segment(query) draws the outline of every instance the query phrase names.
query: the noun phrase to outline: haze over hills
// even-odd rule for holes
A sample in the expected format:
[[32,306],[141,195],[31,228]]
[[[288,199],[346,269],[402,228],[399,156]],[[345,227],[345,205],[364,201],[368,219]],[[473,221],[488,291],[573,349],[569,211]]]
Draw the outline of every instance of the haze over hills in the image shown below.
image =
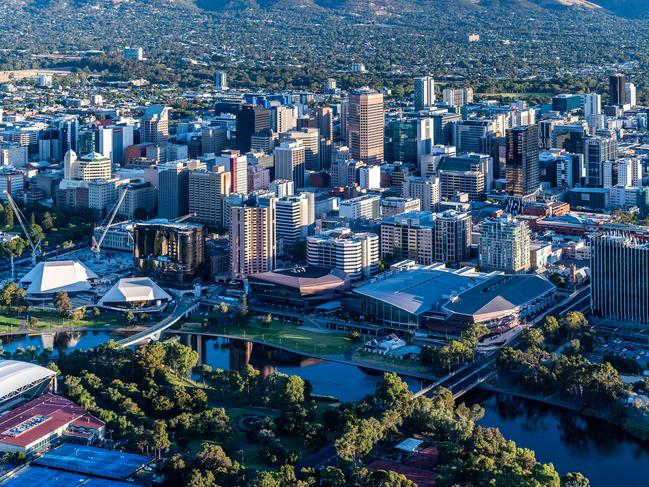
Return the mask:
[[360,0],[195,0],[199,7],[206,10],[221,10],[251,8],[270,9],[280,7],[296,6],[312,8],[322,8],[354,12],[380,11],[386,14],[408,10],[427,9],[434,8],[471,9],[478,10],[482,8],[511,8],[513,4],[518,8],[525,8],[535,11],[546,9],[569,8],[578,8],[594,10],[606,10],[617,15],[635,18],[645,16],[649,11],[649,3],[645,0],[410,0],[406,2],[399,0],[374,0],[370,1]]

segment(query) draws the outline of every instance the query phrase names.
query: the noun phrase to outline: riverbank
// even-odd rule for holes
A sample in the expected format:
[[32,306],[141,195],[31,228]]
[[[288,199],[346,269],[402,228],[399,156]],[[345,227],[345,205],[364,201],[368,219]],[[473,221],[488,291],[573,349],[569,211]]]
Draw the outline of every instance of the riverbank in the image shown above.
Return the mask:
[[622,407],[619,412],[622,413],[620,417],[615,416],[616,411],[610,409],[606,411],[584,406],[573,401],[551,396],[545,396],[521,390],[517,385],[502,379],[497,379],[494,381],[488,381],[480,385],[478,389],[497,394],[502,394],[522,398],[544,404],[568,410],[596,419],[603,421],[613,426],[618,427],[623,431],[638,440],[645,442],[649,442],[649,423],[646,417],[641,418],[636,415],[630,415],[627,408]]
[[[128,322],[123,314],[119,315],[107,314],[101,314],[97,316],[92,315],[86,316],[81,320],[74,320],[62,317],[56,311],[43,309],[34,308],[27,311],[29,312],[20,315],[10,314],[6,311],[0,312],[0,333],[6,333],[17,332],[24,333],[44,331],[70,331],[70,329],[97,329],[108,326],[127,326]],[[34,318],[37,320],[33,326],[29,326],[29,318]]]
[[[168,331],[168,333],[186,334],[235,340],[243,340],[260,345],[272,347],[277,349],[315,359],[349,365],[379,372],[393,372],[403,376],[410,377],[426,381],[433,381],[437,378],[431,373],[413,370],[409,367],[404,367],[368,360],[359,360],[346,353],[355,346],[348,335],[335,332],[328,332],[322,333],[297,327],[293,324],[287,324],[286,329],[249,327],[227,327],[205,328],[198,324],[194,326],[183,325],[180,329]],[[344,340],[345,344],[344,348],[338,345],[339,353],[326,354],[319,352],[331,346],[331,340]],[[313,341],[322,341],[320,348]],[[215,328],[222,328],[224,332],[219,331]]]

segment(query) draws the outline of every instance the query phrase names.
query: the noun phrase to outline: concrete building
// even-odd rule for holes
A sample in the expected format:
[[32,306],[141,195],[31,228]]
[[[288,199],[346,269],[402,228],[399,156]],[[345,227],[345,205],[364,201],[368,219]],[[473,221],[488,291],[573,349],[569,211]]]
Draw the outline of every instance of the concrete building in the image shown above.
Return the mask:
[[169,137],[169,116],[171,109],[163,106],[156,105],[144,108],[144,114],[141,120],[140,131],[140,139],[142,143],[148,143],[159,144],[166,141]]
[[226,171],[223,166],[215,166],[212,171],[192,171],[189,175],[188,187],[189,195],[189,213],[195,214],[194,220],[201,223],[220,227],[224,227],[224,197],[230,194],[231,182],[231,173]]
[[298,142],[284,142],[275,148],[274,154],[275,156],[275,178],[293,181],[295,187],[299,188],[304,186],[305,172],[305,148]]
[[421,203],[419,199],[414,198],[392,197],[388,197],[386,198],[382,198],[380,202],[380,210],[382,218],[386,218],[403,213],[416,212],[421,211]]
[[276,266],[277,249],[276,244],[276,198],[270,197],[256,203],[249,200],[240,206],[231,206],[230,211],[229,233],[230,249],[230,266],[232,277],[236,279],[245,279],[248,275],[273,271]]
[[591,187],[602,187],[604,182],[603,175],[603,166],[605,161],[613,160],[617,159],[617,142],[615,138],[610,136],[595,136],[584,139],[584,156],[586,168],[586,184]]
[[468,193],[470,200],[477,200],[492,189],[493,159],[489,156],[482,154],[466,154],[459,156],[442,156],[439,161],[437,168],[440,184],[440,194],[442,199],[448,199],[453,197],[458,193]]
[[405,198],[412,198],[419,199],[421,203],[421,209],[424,211],[436,211],[441,198],[440,185],[440,181],[439,177],[431,177],[429,178],[413,176],[405,177],[402,187],[402,196]]
[[[136,209],[145,210],[149,217],[153,214],[157,201],[157,191],[154,186],[147,182],[128,184],[128,191],[119,210],[119,214],[129,219],[135,219]],[[119,189],[123,191],[124,186]],[[108,248],[104,243],[103,247]]]
[[285,138],[301,143],[300,144],[304,149],[304,162],[306,170],[310,170],[317,171],[321,169],[321,165],[319,151],[320,139],[319,130],[316,128],[303,128],[305,129],[289,131]]
[[435,244],[434,251],[434,255],[435,261],[452,265],[461,263],[468,260],[470,256],[471,236],[471,227],[472,219],[470,213],[459,212],[452,210],[448,210],[436,215],[435,222],[434,240]]
[[378,271],[379,253],[379,237],[372,233],[355,233],[347,228],[338,228],[307,238],[307,261],[310,266],[314,266],[337,269],[343,271],[353,280],[366,279]]
[[173,162],[161,167],[158,173],[159,188],[158,197],[158,215],[160,218],[173,219],[189,214],[189,182],[190,168],[181,162]]
[[383,95],[369,90],[359,90],[352,92],[349,96],[349,101],[347,125],[347,138],[350,149],[351,158],[362,161],[368,164],[382,163],[384,158],[384,132],[385,120]]
[[423,110],[432,106],[434,106],[436,100],[435,95],[435,80],[430,76],[426,76],[422,77],[418,77],[414,78],[414,104],[416,110]]
[[231,175],[231,182],[230,193],[240,193],[244,194],[247,192],[248,184],[248,175],[247,171],[248,159],[246,155],[242,155],[238,150],[224,150],[221,155],[215,158],[215,166],[222,165],[225,172],[229,172]]
[[531,240],[529,227],[526,222],[516,220],[510,217],[490,218],[483,221],[481,226],[479,250],[480,260],[480,269],[487,271],[501,271],[509,273],[518,273],[527,271],[530,267],[530,246]]
[[341,201],[339,205],[339,217],[346,218],[353,220],[358,219],[375,219],[380,218],[380,196],[376,195],[365,195]]
[[530,195],[539,189],[539,134],[537,125],[527,125],[525,126],[518,126],[507,130],[506,169],[506,188],[509,195],[520,197]]
[[276,203],[276,237],[278,242],[282,242],[285,245],[291,245],[298,241],[307,237],[311,230],[315,221],[314,212],[314,203],[313,193],[303,193],[293,196],[288,196],[278,199]]

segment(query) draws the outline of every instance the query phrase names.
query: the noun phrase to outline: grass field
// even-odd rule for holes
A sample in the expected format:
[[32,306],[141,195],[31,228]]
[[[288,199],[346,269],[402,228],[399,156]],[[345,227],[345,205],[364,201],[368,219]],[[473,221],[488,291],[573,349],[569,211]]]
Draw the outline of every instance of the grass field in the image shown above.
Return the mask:
[[429,368],[413,361],[398,359],[370,353],[360,350],[352,355],[354,361],[360,365],[366,364],[371,365],[389,367],[394,367],[395,371],[397,369],[404,372],[410,372],[422,374],[428,374],[432,375]]
[[[126,326],[128,323],[124,316],[118,315],[100,315],[99,317],[87,316],[82,320],[78,320],[62,319],[58,313],[54,311],[37,309],[30,309],[28,315],[36,318],[38,322],[34,329],[41,330],[45,330],[55,328],[76,328],[80,327],[93,328],[116,326]],[[4,311],[0,311],[0,332],[9,332],[14,331],[22,325],[26,325],[27,321],[24,314],[16,315]]]
[[284,346],[308,353],[323,355],[341,355],[350,349],[352,343],[347,334],[338,332],[318,332],[299,328],[296,324],[278,321],[273,321],[268,327],[256,320],[252,320],[247,324],[241,327],[235,325],[221,324],[211,327],[208,331],[259,341],[271,344]]

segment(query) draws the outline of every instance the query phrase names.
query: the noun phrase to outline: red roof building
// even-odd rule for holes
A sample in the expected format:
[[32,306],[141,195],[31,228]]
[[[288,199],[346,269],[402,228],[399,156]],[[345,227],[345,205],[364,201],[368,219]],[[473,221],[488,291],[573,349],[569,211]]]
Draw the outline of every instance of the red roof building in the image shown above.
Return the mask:
[[87,443],[104,436],[105,428],[105,423],[93,416],[73,402],[63,397],[48,393],[0,416],[0,452],[22,452],[27,455],[45,449],[58,439],[65,436],[76,441]]

